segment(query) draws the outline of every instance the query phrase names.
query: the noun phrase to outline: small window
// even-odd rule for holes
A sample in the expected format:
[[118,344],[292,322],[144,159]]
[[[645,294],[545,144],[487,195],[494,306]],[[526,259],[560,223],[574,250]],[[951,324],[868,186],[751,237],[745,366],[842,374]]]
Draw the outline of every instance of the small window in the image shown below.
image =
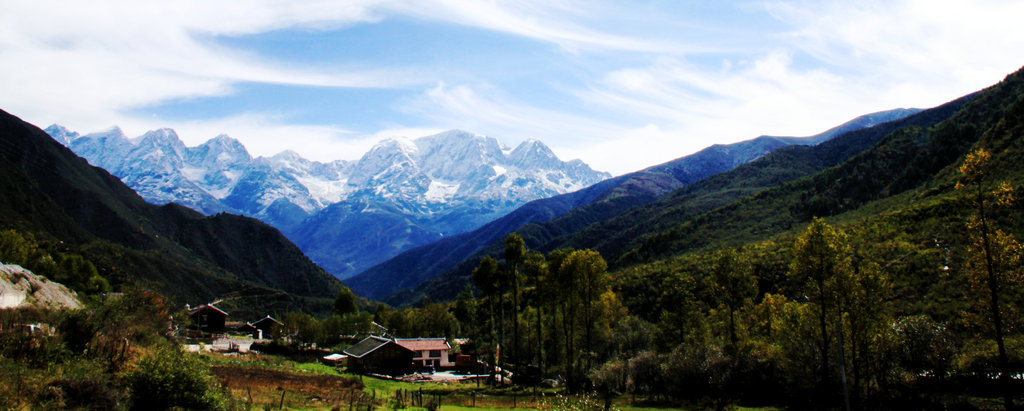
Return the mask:
[[439,350],[433,350],[429,351],[429,357],[434,358],[440,358],[441,356],[441,351]]

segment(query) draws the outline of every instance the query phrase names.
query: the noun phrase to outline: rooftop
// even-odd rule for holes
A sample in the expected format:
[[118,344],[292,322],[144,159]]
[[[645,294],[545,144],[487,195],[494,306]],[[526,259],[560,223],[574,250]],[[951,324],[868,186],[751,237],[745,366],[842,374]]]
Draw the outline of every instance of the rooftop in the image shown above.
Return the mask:
[[439,350],[450,350],[451,347],[445,338],[401,338],[394,340],[397,344],[407,349],[414,351]]
[[393,341],[387,338],[376,336],[370,336],[366,338],[345,350],[343,352],[351,357],[360,358]]

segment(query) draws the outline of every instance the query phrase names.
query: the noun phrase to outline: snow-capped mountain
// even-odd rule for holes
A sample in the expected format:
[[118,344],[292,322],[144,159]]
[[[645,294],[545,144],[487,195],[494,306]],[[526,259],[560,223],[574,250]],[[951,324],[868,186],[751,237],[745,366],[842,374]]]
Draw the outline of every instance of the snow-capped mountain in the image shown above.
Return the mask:
[[528,201],[578,190],[610,177],[607,173],[596,172],[579,160],[563,162],[539,140],[527,140],[512,150],[493,138],[456,130],[416,139],[398,138],[383,140],[357,161],[315,162],[288,150],[271,157],[252,157],[241,143],[223,134],[196,147],[186,147],[172,129],[160,129],[131,140],[118,128],[82,136],[55,124],[45,131],[93,164],[107,169],[152,203],[176,202],[207,214],[230,212],[256,217],[280,229],[316,262],[340,278],[347,278],[406,249],[422,245],[442,237],[468,231],[505,214]]

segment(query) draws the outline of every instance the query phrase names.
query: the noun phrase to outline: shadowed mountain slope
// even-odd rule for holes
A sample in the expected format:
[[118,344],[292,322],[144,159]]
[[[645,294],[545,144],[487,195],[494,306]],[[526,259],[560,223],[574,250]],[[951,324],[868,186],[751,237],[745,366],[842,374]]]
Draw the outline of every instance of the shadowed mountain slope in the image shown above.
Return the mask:
[[292,309],[324,310],[341,286],[339,282],[314,264],[275,229],[256,220],[225,214],[207,217],[178,205],[155,206],[146,202],[119,180],[103,170],[92,166],[38,128],[0,110],[0,173],[3,198],[0,202],[0,227],[31,234],[88,258],[114,286],[155,288],[179,302],[202,302],[225,296],[234,297],[226,306],[287,310]]
[[[614,178],[576,192],[531,202],[509,214],[474,231],[442,240],[411,250],[345,281],[355,292],[370,298],[382,299],[392,292],[416,286],[469,259],[511,232],[529,224],[525,229],[532,229],[530,244],[543,243],[613,217],[633,207],[650,203],[665,194],[715,174],[723,172],[757,159],[774,150],[794,144],[816,144],[849,130],[853,130],[904,117],[920,111],[916,109],[897,109],[862,116],[815,136],[799,138],[763,136],[750,140],[728,145],[714,145],[691,155],[640,171]],[[390,298],[389,302],[404,302],[404,297]]]

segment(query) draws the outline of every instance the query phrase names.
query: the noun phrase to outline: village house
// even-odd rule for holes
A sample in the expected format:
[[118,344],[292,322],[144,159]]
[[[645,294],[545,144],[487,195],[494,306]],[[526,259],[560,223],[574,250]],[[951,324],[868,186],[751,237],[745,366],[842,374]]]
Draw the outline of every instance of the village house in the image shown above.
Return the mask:
[[452,348],[445,338],[390,338],[372,335],[343,351],[348,357],[349,369],[355,372],[390,374],[400,374],[415,369],[427,369],[450,368],[455,366],[454,358],[451,354]]
[[268,315],[263,318],[251,323],[251,324],[255,329],[254,338],[270,339],[284,324]]
[[200,306],[193,309],[189,309],[189,316],[197,329],[204,332],[217,333],[225,331],[226,318],[230,315],[226,312],[218,308],[211,303]]
[[415,353],[412,361],[415,366],[423,368],[449,368],[455,365],[450,355],[452,348],[445,338],[400,338],[394,340],[397,344]]
[[414,357],[416,353],[396,343],[394,339],[370,335],[342,352],[348,356],[348,366],[350,371],[362,373],[375,373],[393,375],[399,375],[411,370]]
[[247,322],[243,325],[239,326],[235,331],[242,334],[249,334],[255,339],[269,339],[273,338],[274,333],[278,331],[284,324],[268,315],[263,318],[253,322]]

